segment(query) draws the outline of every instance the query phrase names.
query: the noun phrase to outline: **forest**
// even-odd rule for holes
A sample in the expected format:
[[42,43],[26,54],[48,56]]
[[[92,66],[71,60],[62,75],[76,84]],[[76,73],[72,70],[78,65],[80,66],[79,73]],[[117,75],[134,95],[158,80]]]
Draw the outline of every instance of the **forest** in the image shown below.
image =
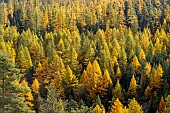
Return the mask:
[[170,0],[0,0],[0,113],[170,113],[170,23]]

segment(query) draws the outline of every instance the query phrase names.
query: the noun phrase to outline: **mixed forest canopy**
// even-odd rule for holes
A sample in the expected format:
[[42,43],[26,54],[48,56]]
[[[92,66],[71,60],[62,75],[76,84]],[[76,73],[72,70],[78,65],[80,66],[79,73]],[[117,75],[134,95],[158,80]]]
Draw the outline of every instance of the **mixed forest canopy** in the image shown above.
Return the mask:
[[0,0],[0,113],[91,113],[170,113],[170,31],[170,0]]

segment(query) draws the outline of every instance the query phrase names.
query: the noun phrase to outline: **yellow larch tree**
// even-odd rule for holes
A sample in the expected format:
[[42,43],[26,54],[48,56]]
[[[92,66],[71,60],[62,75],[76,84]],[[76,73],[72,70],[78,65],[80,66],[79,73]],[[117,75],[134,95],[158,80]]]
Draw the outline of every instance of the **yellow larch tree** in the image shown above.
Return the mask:
[[128,91],[128,94],[131,96],[135,96],[136,98],[137,94],[136,90],[137,88],[136,80],[134,76],[134,74],[131,79]]
[[148,85],[145,90],[144,94],[148,97],[151,96],[151,92],[152,88],[151,89],[149,85]]
[[160,67],[159,65],[157,69],[153,68],[152,67],[152,71],[151,74],[149,78],[150,82],[150,87],[156,89],[154,90],[159,90],[161,88],[162,82],[162,76],[163,72],[161,68],[161,66]]
[[163,113],[164,109],[165,111],[166,104],[165,106],[165,101],[163,97],[162,95],[161,100],[159,104],[159,110],[158,108],[159,113]]
[[25,80],[24,80],[19,84],[25,88],[27,89],[25,90],[29,90],[27,92],[19,94],[20,97],[25,97],[25,100],[28,105],[32,110],[33,108],[33,103],[32,105],[33,98],[30,87],[28,86],[28,82]]
[[92,86],[90,91],[90,95],[91,99],[95,99],[97,91],[99,93],[101,93],[106,89],[102,88],[102,84],[101,86],[103,77],[102,74],[102,72],[98,63],[96,59],[93,63],[93,69],[91,79],[90,81],[92,81]]
[[151,66],[149,62],[147,62],[145,66],[144,71],[145,75],[150,76],[151,68]]
[[161,65],[159,64],[157,68],[157,75],[158,77],[162,77],[163,75],[163,70]]
[[58,71],[56,74],[56,75],[52,82],[54,84],[55,88],[56,89],[60,91],[60,97],[64,99],[65,98],[64,87],[62,85],[62,76],[60,72]]
[[86,75],[86,70],[84,70],[80,78],[80,79],[79,83],[82,84],[83,83],[85,79],[87,74]]
[[114,101],[114,105],[112,105],[110,113],[124,113],[123,105],[122,104],[119,100],[118,98]]
[[122,73],[120,67],[118,65],[117,70],[115,77],[118,79],[120,79],[122,75]]
[[42,30],[45,31],[47,29],[49,21],[48,18],[48,11],[47,8],[42,16]]
[[93,110],[94,113],[106,113],[105,109],[103,105],[101,106],[97,104],[96,105]]
[[76,77],[73,73],[70,67],[68,65],[66,69],[66,73],[65,77],[63,77],[64,82],[66,85],[66,87],[68,87],[72,88],[78,85],[78,83],[79,83],[77,78]]
[[92,88],[92,80],[90,80],[92,76],[93,71],[92,73],[93,69],[93,67],[90,61],[87,66],[86,70],[84,70],[83,74],[80,79],[80,84],[84,85],[84,88],[87,90],[91,90]]
[[136,98],[133,98],[128,105],[128,113],[143,113],[142,108],[135,99]]
[[136,72],[137,72],[139,67],[140,67],[140,64],[136,55],[133,59],[132,64],[134,67]]
[[107,87],[112,86],[112,80],[109,73],[107,69],[104,71],[103,79],[102,81],[103,83],[103,87],[105,88],[109,88]]
[[145,60],[146,58],[145,52],[144,52],[142,48],[139,55],[139,60]]
[[42,73],[43,69],[42,65],[39,61],[38,66],[36,70],[36,73],[34,75],[39,82],[41,82],[43,79]]
[[93,63],[93,66],[89,61],[89,65],[88,63],[86,70],[85,69],[80,79],[80,84],[82,84],[85,90],[89,92],[90,93],[90,97],[93,101],[97,95],[98,93],[100,96],[104,96],[108,93],[105,92],[107,92],[107,88],[108,88],[112,85],[112,81],[109,74],[108,70],[105,70],[103,75],[102,76],[102,72],[98,63],[96,59]]
[[32,84],[31,88],[34,93],[38,94],[39,92],[39,85],[40,85],[37,79],[35,78]]
[[112,88],[112,94],[114,97],[120,99],[118,100],[123,100],[124,98],[121,85],[120,86],[119,80],[118,80],[114,88],[113,90]]
[[115,56],[112,57],[112,62],[111,63],[113,68],[115,65],[118,65],[117,57]]

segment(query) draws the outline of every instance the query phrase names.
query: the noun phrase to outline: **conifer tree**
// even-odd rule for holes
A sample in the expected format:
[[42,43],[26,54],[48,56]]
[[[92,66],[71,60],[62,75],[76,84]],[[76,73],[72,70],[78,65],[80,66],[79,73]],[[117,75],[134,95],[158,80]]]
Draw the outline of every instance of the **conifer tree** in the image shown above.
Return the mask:
[[72,87],[74,87],[78,85],[78,79],[76,77],[73,73],[70,67],[68,65],[66,68],[66,74],[64,78],[64,82],[65,82],[67,86],[71,88]]
[[143,113],[142,108],[135,99],[136,98],[133,98],[128,105],[128,113]]
[[60,89],[57,89],[53,83],[52,82],[48,88],[48,92],[47,99],[45,99],[41,98],[40,104],[41,102],[40,109],[40,113],[45,113],[52,112],[56,113],[58,112],[62,113],[66,113],[66,107],[67,103],[60,98]]
[[40,107],[38,96],[39,98],[39,87],[40,85],[37,79],[34,79],[34,80],[31,86],[32,91],[34,100],[33,102],[34,106],[34,110],[37,112],[39,112],[39,105]]
[[[150,78],[149,76],[150,81],[150,85],[152,89],[153,88],[156,90],[160,89],[162,85],[162,74],[163,72],[161,66],[158,66],[157,71],[154,67],[152,70]],[[160,71],[159,72],[159,70],[160,70]]]
[[42,16],[42,30],[45,31],[48,27],[49,20],[48,19],[48,11],[47,8]]
[[25,101],[32,110],[33,108],[33,103],[32,105],[33,98],[30,87],[28,86],[28,82],[25,80],[24,79],[21,83],[20,82],[21,86],[25,88],[27,91],[28,92],[22,93],[19,94],[20,97],[24,97],[25,99]]
[[123,107],[122,103],[120,102],[118,98],[114,101],[114,106],[113,104],[110,112],[111,113],[125,113]]
[[127,19],[129,27],[131,27],[132,30],[135,34],[138,30],[139,26],[138,25],[138,21],[134,6],[134,3],[133,5],[131,0],[128,0],[127,3],[127,8],[128,6],[127,13]]
[[139,60],[145,60],[146,58],[146,56],[142,48],[139,55]]
[[137,94],[136,90],[137,88],[136,80],[134,76],[134,74],[131,79],[129,87],[128,92],[130,96],[135,96],[136,98]]
[[157,110],[161,113],[164,111],[165,107],[165,102],[163,97],[161,97],[161,100],[159,104],[159,109]]
[[137,57],[135,56],[133,59],[132,64],[134,66],[136,73],[138,69],[140,65],[140,64]]
[[120,86],[119,80],[118,80],[114,88],[113,90],[112,88],[112,94],[114,97],[120,99],[118,100],[123,100],[124,98],[121,85]]
[[106,113],[105,110],[104,106],[102,104],[101,108],[97,103],[96,105],[93,109],[93,112],[96,113]]
[[12,62],[9,56],[5,53],[0,53],[0,61],[1,83],[1,92],[0,105],[1,107],[0,112],[4,113],[7,112],[28,112],[32,113],[35,111],[30,110],[25,102],[23,97],[19,97],[18,94],[21,93],[26,93],[27,90],[19,84],[19,80],[20,80],[22,76],[19,71],[19,69],[17,69],[14,63],[15,62]]

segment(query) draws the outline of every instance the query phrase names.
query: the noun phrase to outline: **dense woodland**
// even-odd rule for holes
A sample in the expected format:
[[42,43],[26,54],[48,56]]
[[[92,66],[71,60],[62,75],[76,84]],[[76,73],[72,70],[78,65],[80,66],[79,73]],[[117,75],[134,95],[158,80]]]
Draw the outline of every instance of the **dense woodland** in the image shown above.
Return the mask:
[[170,0],[0,0],[0,113],[170,113],[170,31]]

